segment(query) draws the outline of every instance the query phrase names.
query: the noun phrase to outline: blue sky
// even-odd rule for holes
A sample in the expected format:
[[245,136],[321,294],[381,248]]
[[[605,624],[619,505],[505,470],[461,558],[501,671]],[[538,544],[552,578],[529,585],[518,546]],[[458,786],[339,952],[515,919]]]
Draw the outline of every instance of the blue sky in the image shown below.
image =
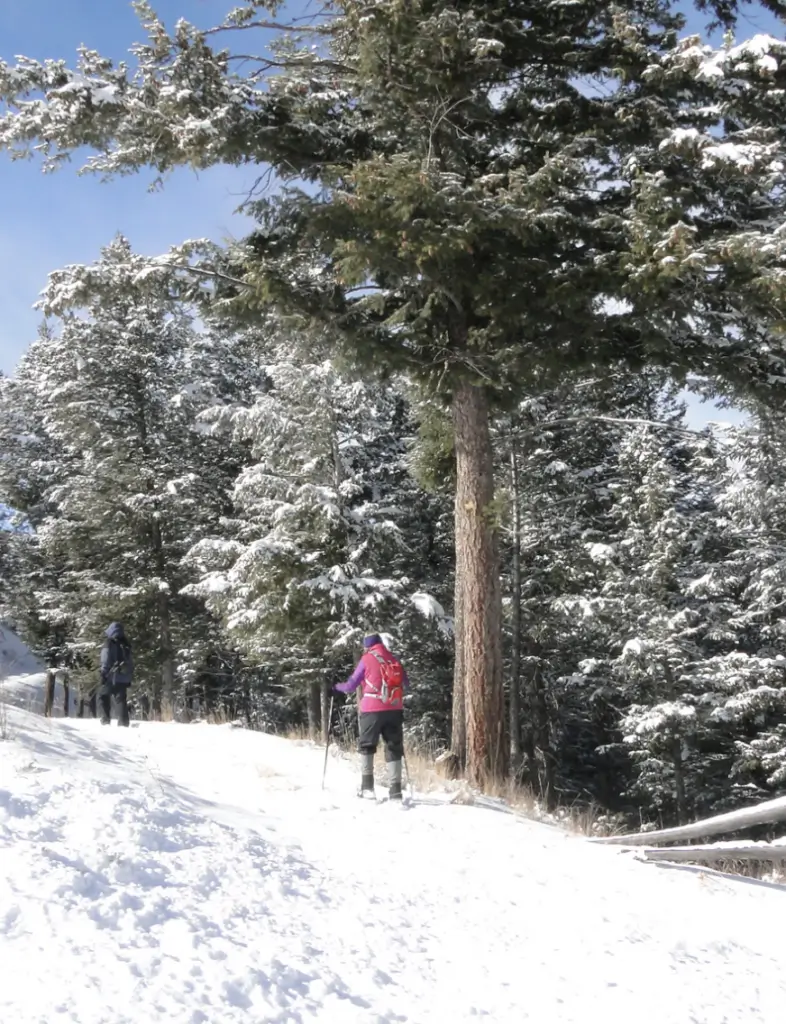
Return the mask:
[[[137,251],[154,255],[187,238],[210,237],[218,241],[244,235],[248,222],[233,213],[256,177],[254,169],[216,168],[200,174],[181,169],[168,178],[164,192],[147,193],[152,172],[103,184],[92,176],[78,177],[75,166],[44,177],[34,163],[12,162],[0,155],[0,371],[10,373],[36,333],[40,315],[31,308],[50,271],[70,263],[90,263],[118,231],[124,233]],[[7,60],[21,54],[34,58],[59,57],[72,61],[80,43],[120,60],[131,43],[142,38],[141,28],[127,0],[0,0],[0,57]],[[155,0],[154,7],[169,26],[180,16],[203,26],[217,24],[234,0]],[[760,32],[782,33],[782,26],[753,7],[740,24],[738,35],[744,37]],[[692,18],[691,30],[700,31],[701,20]]]
[[[33,162],[13,162],[0,153],[0,371],[9,373],[35,336],[41,316],[31,308],[50,271],[67,264],[91,262],[119,230],[128,236],[135,250],[154,255],[187,238],[210,237],[217,240],[244,235],[244,220],[232,214],[256,176],[253,169],[216,168],[200,174],[181,169],[168,178],[164,192],[147,193],[153,174],[144,174],[103,184],[93,176],[77,177],[75,165],[45,177]],[[83,43],[115,58],[123,58],[129,44],[142,38],[141,29],[128,0],[7,0],[0,0],[0,57],[7,60],[21,54],[34,58],[59,57],[72,61],[77,47]],[[204,26],[216,24],[232,5],[231,0],[157,0],[156,9],[169,25],[181,16]]]

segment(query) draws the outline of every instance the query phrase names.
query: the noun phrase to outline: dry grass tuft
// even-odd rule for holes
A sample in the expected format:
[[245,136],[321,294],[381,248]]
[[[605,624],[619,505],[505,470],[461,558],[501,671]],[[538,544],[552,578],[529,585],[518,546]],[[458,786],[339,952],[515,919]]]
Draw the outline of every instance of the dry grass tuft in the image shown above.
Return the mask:
[[226,709],[220,707],[211,711],[205,716],[204,720],[207,724],[216,725],[226,725],[233,721],[227,713]]
[[166,700],[162,702],[160,715],[156,716],[151,714],[152,721],[153,720],[165,723],[170,723],[177,720],[173,703]]
[[[308,728],[304,726],[288,728],[282,735],[285,738],[291,741],[300,743],[307,742],[322,743],[324,742],[320,736],[315,737],[311,735]],[[333,738],[331,738],[331,745],[333,742]]]
[[465,782],[461,782],[454,795],[451,797],[450,802],[452,804],[467,806],[474,806],[477,801],[477,796],[469,786]]
[[566,826],[569,830],[577,834],[593,837],[602,837],[620,834],[626,830],[620,822],[606,812],[594,802],[583,804],[577,804],[557,810],[554,815],[555,819]]
[[437,790],[444,789],[446,778],[442,773],[433,752],[418,746],[407,746],[405,752],[406,767],[405,772],[405,784],[423,793],[433,792]]

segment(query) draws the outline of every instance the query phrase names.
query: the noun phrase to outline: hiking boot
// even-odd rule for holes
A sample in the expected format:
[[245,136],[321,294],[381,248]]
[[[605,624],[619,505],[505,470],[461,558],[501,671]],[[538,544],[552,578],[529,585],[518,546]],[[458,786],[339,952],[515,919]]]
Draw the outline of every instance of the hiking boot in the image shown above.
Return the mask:
[[391,800],[402,800],[402,760],[388,762],[387,767],[387,777],[389,789],[389,796]]
[[361,752],[361,786],[358,795],[361,797],[375,798],[374,785],[374,753]]

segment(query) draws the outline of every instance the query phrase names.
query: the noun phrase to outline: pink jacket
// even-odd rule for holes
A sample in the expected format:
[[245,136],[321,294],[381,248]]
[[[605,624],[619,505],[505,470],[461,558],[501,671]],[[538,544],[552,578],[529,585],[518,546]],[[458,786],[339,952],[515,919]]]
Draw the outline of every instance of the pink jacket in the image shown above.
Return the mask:
[[402,664],[381,642],[368,649],[362,656],[352,675],[345,683],[336,685],[335,690],[350,694],[362,686],[362,695],[359,712],[366,713],[403,709],[403,696],[410,683],[402,665],[403,689],[386,702],[381,699],[380,694],[382,679],[381,670],[378,658],[395,663]]

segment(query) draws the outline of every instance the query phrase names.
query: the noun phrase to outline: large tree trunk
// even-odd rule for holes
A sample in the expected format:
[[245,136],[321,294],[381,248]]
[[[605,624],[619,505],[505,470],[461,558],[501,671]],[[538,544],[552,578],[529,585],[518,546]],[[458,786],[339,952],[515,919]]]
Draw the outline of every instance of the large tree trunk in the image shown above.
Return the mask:
[[465,382],[458,385],[453,400],[457,477],[455,519],[457,560],[461,568],[460,595],[456,631],[462,671],[466,721],[467,773],[471,784],[483,786],[506,777],[507,755],[501,649],[501,598],[496,530],[493,520],[494,480],[488,404],[484,389]]
[[514,447],[510,452],[511,486],[513,505],[513,521],[511,583],[511,599],[512,605],[511,624],[512,638],[511,669],[509,695],[509,720],[511,767],[514,774],[518,771],[521,764],[522,751],[520,713],[520,685],[521,663],[521,593],[522,589],[521,572],[521,514],[519,498],[519,471],[517,454]]
[[463,621],[463,588],[464,584],[463,549],[456,542],[455,561],[454,607],[454,670],[452,712],[451,745],[448,773],[451,777],[457,777],[463,772],[466,765],[467,742],[464,665],[463,650],[463,640],[460,625]]

